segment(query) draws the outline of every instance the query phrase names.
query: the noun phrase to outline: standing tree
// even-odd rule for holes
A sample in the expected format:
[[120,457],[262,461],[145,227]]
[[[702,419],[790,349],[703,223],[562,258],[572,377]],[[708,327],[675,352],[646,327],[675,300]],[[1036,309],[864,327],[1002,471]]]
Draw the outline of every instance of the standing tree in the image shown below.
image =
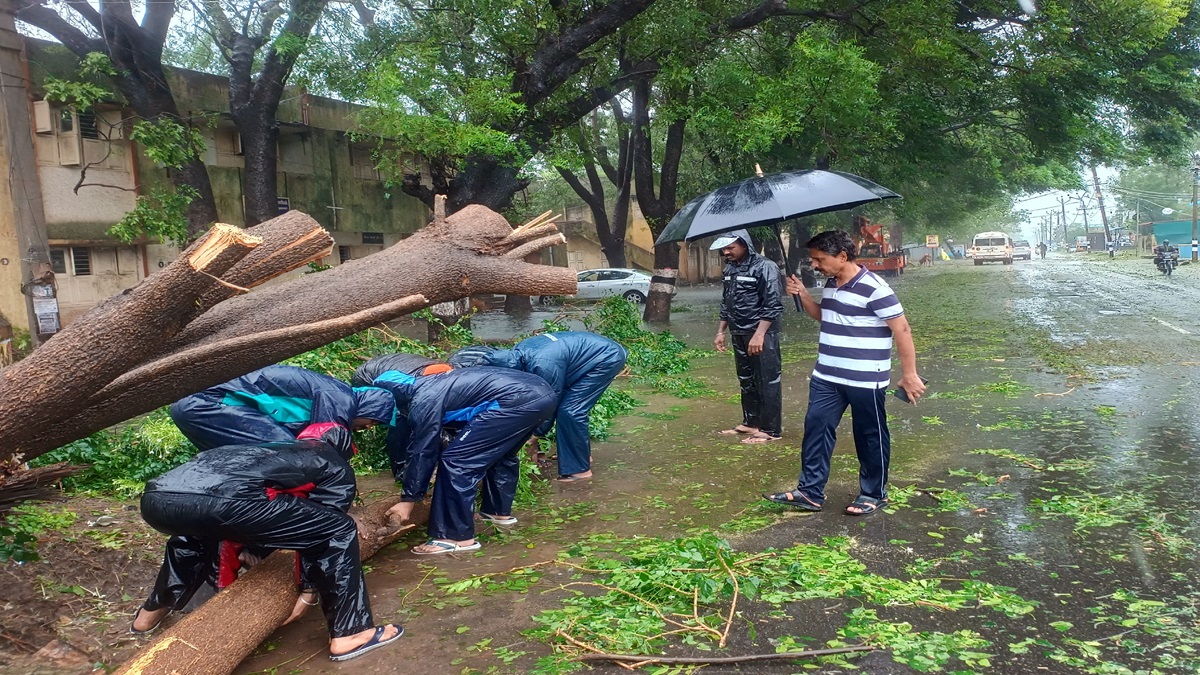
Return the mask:
[[[18,19],[51,35],[83,61],[96,53],[103,54],[112,65],[109,77],[118,91],[141,120],[140,129],[144,138],[165,140],[179,156],[169,174],[177,190],[192,197],[187,209],[187,232],[194,238],[218,218],[207,169],[193,145],[188,143],[171,143],[170,139],[186,138],[189,121],[182,118],[165,74],[162,60],[164,44],[177,7],[173,1],[147,2],[140,23],[134,16],[130,2],[103,3],[97,8],[86,2],[73,2],[53,5],[43,0],[4,0],[5,4],[15,3],[15,14]],[[3,6],[0,11],[14,11]]]
[[[589,123],[582,123],[565,131],[564,136],[570,147],[561,154],[570,156],[568,161],[554,166],[562,178],[588,206],[592,214],[601,248],[610,267],[626,267],[625,239],[631,211],[632,163],[633,158],[629,120],[618,98],[610,102],[611,118],[602,121],[599,109],[593,111]],[[611,216],[605,190],[606,181],[614,187],[615,192]],[[574,172],[574,164],[581,165],[587,180],[586,186]],[[617,148],[609,147],[613,141]]]
[[327,5],[329,0],[293,0],[286,4],[280,0],[246,3],[233,0],[191,0],[192,9],[203,22],[228,67],[230,114],[241,136],[245,167],[243,190],[246,225],[251,226],[272,218],[277,214],[277,185],[278,109],[286,85],[298,58],[303,54],[313,29]]

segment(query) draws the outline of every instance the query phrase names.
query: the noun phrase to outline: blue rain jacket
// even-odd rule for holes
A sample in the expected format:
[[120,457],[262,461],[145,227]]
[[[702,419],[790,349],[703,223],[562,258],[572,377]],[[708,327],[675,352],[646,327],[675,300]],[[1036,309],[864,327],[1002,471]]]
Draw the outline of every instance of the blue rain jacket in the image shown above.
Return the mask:
[[386,389],[394,395],[397,407],[406,417],[411,434],[408,447],[402,494],[404,500],[413,501],[423,498],[427,491],[441,452],[441,431],[444,426],[469,427],[471,420],[488,411],[515,407],[548,394],[546,383],[535,375],[488,367],[457,370],[429,377],[416,377],[395,371],[390,371],[374,381],[374,386]]
[[352,388],[340,380],[295,366],[271,365],[182,400],[172,408],[172,415],[186,416],[200,405],[190,406],[188,401],[200,398],[219,403],[229,424],[236,424],[236,410],[240,408],[266,415],[295,435],[311,424],[333,422],[348,428],[355,417],[363,417],[386,423],[393,422],[395,404],[390,392],[377,388]]
[[[598,334],[582,331],[567,331],[554,333],[546,333],[529,338],[506,350],[491,350],[483,354],[480,360],[481,365],[519,370],[537,375],[544,380],[561,400],[564,392],[587,373],[599,368],[605,368],[618,361],[623,364],[627,357],[627,350],[617,342]],[[535,435],[542,436],[547,434],[554,422],[552,417],[535,430]]]

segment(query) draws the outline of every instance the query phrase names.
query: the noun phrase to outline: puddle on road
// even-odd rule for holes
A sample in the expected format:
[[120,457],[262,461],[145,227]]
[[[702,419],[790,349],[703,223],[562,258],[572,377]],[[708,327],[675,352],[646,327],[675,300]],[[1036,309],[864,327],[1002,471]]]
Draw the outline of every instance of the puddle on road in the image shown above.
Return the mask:
[[[833,460],[826,512],[809,515],[764,503],[758,494],[793,487],[799,467],[801,431],[816,325],[790,313],[784,340],[785,441],[750,447],[713,435],[739,417],[731,357],[700,358],[692,375],[714,388],[709,397],[682,400],[621,383],[647,405],[618,420],[611,438],[595,444],[597,478],[590,485],[549,485],[537,508],[516,509],[522,523],[511,531],[482,533],[483,551],[460,559],[418,559],[406,551],[419,537],[370,559],[368,581],[378,620],[403,620],[407,634],[397,645],[355,661],[356,672],[391,673],[402,663],[413,673],[523,673],[546,667],[551,646],[525,633],[537,625],[531,618],[558,609],[580,589],[565,584],[606,579],[551,560],[595,564],[578,546],[617,547],[613,555],[680,538],[691,542],[711,532],[731,542],[730,555],[765,556],[782,549],[809,565],[841,550],[863,566],[836,595],[821,595],[837,576],[835,566],[809,579],[810,595],[775,606],[765,599],[742,600],[726,654],[772,653],[782,644],[819,649],[829,641],[888,643],[901,660],[946,651],[939,667],[952,671],[1023,675],[1033,672],[1198,672],[1200,647],[1198,537],[1200,522],[1190,496],[1200,491],[1199,367],[1112,365],[1105,355],[1086,380],[1048,366],[1031,345],[1041,324],[1013,329],[1033,306],[1052,325],[1067,325],[1071,309],[1048,301],[1026,305],[1010,279],[983,269],[938,267],[936,273],[906,275],[897,286],[915,330],[931,395],[916,408],[888,400],[893,446],[891,513],[856,520],[840,513],[857,492],[857,470],[847,414]],[[341,672],[324,661],[321,619],[311,617],[286,629],[237,672]],[[705,347],[716,325],[698,293],[695,311],[683,314],[671,327],[693,346]],[[847,658],[864,673],[913,672],[884,654]],[[802,665],[760,664],[705,672],[793,673]],[[940,604],[974,584],[990,584],[965,605],[948,609]],[[972,651],[991,656],[968,664],[949,655]],[[899,594],[927,587],[925,605]],[[711,654],[692,646],[668,649],[673,654]],[[829,662],[812,672],[845,672],[847,667]],[[445,592],[454,582],[475,587],[464,592]],[[1161,360],[1186,361],[1182,348]],[[607,636],[585,635],[588,643],[601,643]]]

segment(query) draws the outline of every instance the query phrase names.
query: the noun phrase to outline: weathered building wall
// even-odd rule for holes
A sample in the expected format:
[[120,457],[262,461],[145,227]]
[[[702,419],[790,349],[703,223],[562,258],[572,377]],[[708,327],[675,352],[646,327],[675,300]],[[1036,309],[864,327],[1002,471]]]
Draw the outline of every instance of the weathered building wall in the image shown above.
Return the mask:
[[[60,45],[25,38],[32,81],[20,84],[35,102],[33,120],[22,122],[26,134],[32,127],[36,145],[36,177],[46,213],[46,228],[64,323],[105,297],[124,290],[163,267],[179,253],[175,247],[152,240],[124,246],[106,233],[143,195],[172,189],[166,169],[147,157],[136,144],[126,139],[133,122],[118,100],[97,106],[96,112],[79,113],[59,104],[42,102],[42,83],[49,73],[61,78],[77,78],[78,62],[72,54]],[[333,265],[382,250],[426,225],[429,212],[420,200],[387,188],[375,167],[370,143],[355,142],[350,136],[357,108],[349,103],[310,95],[289,87],[279,109],[278,177],[279,211],[300,210],[310,214],[333,234],[337,245],[323,263]],[[168,75],[180,112],[204,138],[206,163],[220,221],[235,224],[244,223],[243,189],[244,165],[238,133],[228,114],[227,80],[220,76],[169,68]],[[11,222],[0,213],[0,258],[18,259]],[[0,290],[0,313],[24,307],[24,299],[6,283]],[[88,184],[76,191],[75,187],[86,165]],[[280,277],[279,281],[304,273],[300,270]],[[0,263],[0,281],[8,273]],[[111,90],[108,81],[95,82]]]

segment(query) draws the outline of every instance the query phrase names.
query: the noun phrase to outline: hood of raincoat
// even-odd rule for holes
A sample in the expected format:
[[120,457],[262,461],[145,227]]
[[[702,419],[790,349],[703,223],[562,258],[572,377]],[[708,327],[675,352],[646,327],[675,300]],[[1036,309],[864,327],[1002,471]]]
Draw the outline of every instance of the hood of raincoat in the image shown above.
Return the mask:
[[350,382],[352,386],[357,387],[371,386],[376,378],[388,371],[398,371],[415,376],[432,374],[436,372],[444,372],[449,369],[447,365],[436,360],[416,354],[401,353],[376,356],[357,368]]
[[483,365],[489,365],[490,356],[498,350],[494,348],[482,345],[464,347],[448,357],[447,362],[452,366],[456,368],[465,368]]
[[389,391],[376,387],[355,387],[354,391],[357,407],[355,417],[371,419],[386,424],[391,424],[393,420],[396,406],[395,396]]
[[511,349],[505,350],[496,350],[487,355],[486,359],[479,364],[494,367],[523,370],[521,354],[518,350]]
[[353,456],[355,449],[353,443],[352,432],[346,428],[338,425],[330,428],[321,435],[319,440],[333,448],[344,459],[348,460]]

